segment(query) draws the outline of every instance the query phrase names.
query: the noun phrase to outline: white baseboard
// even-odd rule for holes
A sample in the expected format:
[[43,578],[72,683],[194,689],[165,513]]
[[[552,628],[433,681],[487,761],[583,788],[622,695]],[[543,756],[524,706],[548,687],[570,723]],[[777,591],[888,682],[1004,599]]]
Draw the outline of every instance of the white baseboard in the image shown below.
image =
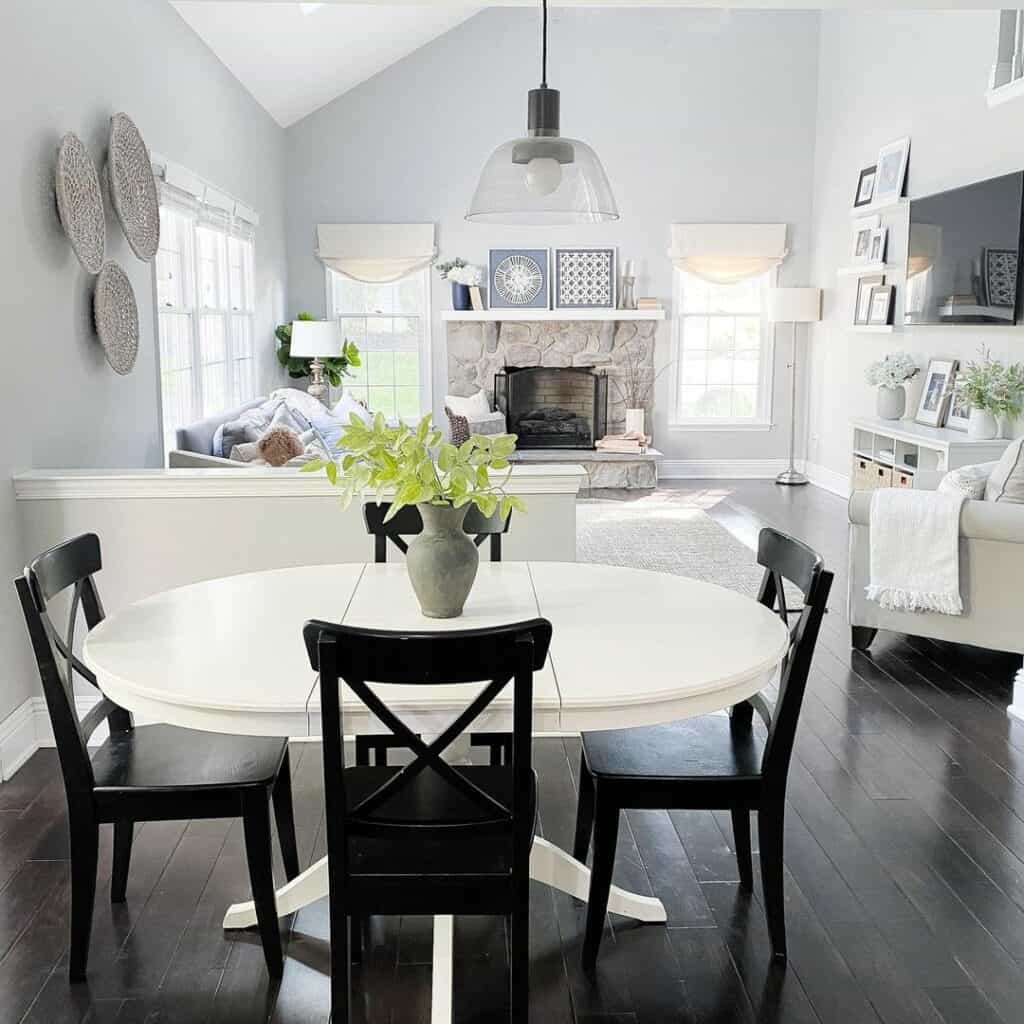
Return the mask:
[[[32,755],[38,749],[37,724],[34,712],[35,698],[28,698],[0,723],[0,781],[7,781]],[[45,705],[43,709],[45,716]]]
[[781,459],[747,460],[679,460],[663,459],[659,465],[659,479],[772,479],[789,466],[787,460]]
[[823,466],[810,462],[804,464],[803,470],[812,483],[845,499],[850,496],[851,490],[849,477]]

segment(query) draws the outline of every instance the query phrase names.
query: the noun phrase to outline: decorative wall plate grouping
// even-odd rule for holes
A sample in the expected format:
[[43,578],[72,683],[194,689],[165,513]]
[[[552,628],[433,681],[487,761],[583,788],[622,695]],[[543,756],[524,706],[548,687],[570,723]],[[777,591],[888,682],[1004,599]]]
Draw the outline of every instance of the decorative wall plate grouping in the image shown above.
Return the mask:
[[[139,342],[139,324],[137,304],[129,278],[121,266],[105,258],[105,215],[99,173],[82,140],[73,133],[66,133],[58,148],[55,175],[56,201],[61,224],[83,269],[97,277],[93,300],[95,326],[109,364],[119,374],[128,374],[135,364]],[[118,113],[111,117],[106,171],[112,204],[132,251],[139,259],[150,262],[158,252],[160,231],[159,200],[149,152],[135,124],[126,114]]]

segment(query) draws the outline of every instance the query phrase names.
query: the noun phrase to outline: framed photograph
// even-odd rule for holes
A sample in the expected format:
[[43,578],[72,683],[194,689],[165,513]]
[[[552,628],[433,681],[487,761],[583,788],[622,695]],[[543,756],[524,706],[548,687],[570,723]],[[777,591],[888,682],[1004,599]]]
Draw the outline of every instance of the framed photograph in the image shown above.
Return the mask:
[[956,387],[954,379],[954,385],[950,401],[948,414],[945,426],[965,433],[968,429],[970,406],[962,390]]
[[882,226],[876,229],[872,232],[869,245],[869,254],[868,261],[872,263],[881,263],[885,262],[887,241],[887,227]]
[[554,290],[553,308],[558,309],[616,309],[617,266],[616,249],[609,247],[589,247],[585,248],[555,248],[553,256]]
[[941,360],[931,359],[928,365],[923,384],[915,420],[921,424],[941,428],[945,423],[945,419],[949,405],[958,366],[957,360]]
[[894,303],[895,289],[893,285],[881,285],[871,287],[867,324],[880,326],[891,324]]
[[876,165],[870,167],[864,168],[860,172],[854,203],[854,207],[868,206],[873,200],[875,180],[876,176]]
[[881,202],[898,199],[903,195],[909,159],[910,138],[906,137],[883,146],[879,152],[876,163],[873,202]]
[[880,226],[880,219],[878,215],[855,219],[852,226],[851,247],[850,257],[853,264],[868,263],[870,252],[872,235]]
[[550,309],[550,254],[548,249],[490,249],[489,253],[488,276],[490,307],[494,309]]
[[871,292],[874,287],[884,285],[885,281],[884,275],[871,275],[858,278],[858,286],[853,321],[855,325],[867,325],[870,306]]

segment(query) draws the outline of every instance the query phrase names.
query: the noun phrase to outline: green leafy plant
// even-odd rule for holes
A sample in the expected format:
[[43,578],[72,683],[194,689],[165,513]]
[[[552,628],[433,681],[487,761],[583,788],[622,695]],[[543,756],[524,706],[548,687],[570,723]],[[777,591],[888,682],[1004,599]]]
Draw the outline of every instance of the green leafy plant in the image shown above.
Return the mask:
[[969,363],[966,372],[956,381],[955,389],[971,407],[988,411],[996,416],[1016,417],[1020,414],[1024,397],[1024,364],[1018,363],[1007,365],[991,358],[989,351],[982,347],[980,360]]
[[[290,356],[292,325],[288,322],[278,326],[274,332],[278,342],[276,353],[279,364],[286,370],[291,378],[304,378],[310,375],[310,359]],[[341,353],[336,357],[330,357],[322,359],[325,375],[332,386],[337,387],[341,385],[343,376],[350,376],[349,367],[359,367],[361,363],[358,347],[352,342],[346,339],[343,344]],[[315,319],[309,312],[302,312],[295,319],[302,321],[311,321]]]
[[[302,467],[305,472],[324,470],[332,485],[340,490],[343,506],[347,508],[358,495],[374,491],[378,504],[387,490],[395,491],[385,522],[406,505],[426,503],[459,508],[472,502],[487,517],[499,511],[504,518],[513,510],[526,512],[522,499],[505,491],[511,472],[510,455],[515,451],[517,435],[473,435],[460,446],[442,441],[442,435],[433,425],[431,413],[424,416],[415,428],[405,423],[390,426],[378,412],[369,424],[354,413],[338,439],[337,448],[344,453],[340,465],[334,460],[315,460]],[[499,483],[491,482],[490,470],[508,472]]]

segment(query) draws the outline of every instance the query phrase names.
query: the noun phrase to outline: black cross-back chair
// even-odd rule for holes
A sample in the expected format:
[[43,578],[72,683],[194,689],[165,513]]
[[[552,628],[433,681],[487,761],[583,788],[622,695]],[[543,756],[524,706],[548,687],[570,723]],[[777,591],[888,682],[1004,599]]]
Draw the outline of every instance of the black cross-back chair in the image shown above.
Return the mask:
[[[582,863],[593,841],[593,858],[583,957],[584,966],[593,968],[602,937],[615,856],[620,809],[730,809],[741,885],[748,892],[752,887],[750,812],[757,811],[764,900],[773,955],[780,962],[786,959],[783,887],[783,841],[784,801],[790,758],[810,665],[833,578],[818,553],[793,538],[767,527],[760,532],[757,561],[765,570],[757,601],[779,613],[790,632],[790,644],[782,664],[774,709],[760,693],[732,708],[729,715],[707,715],[687,721],[651,727],[584,733],[574,855]],[[803,594],[803,607],[788,608],[784,586],[786,579]],[[754,710],[764,722],[766,736],[753,728]]]
[[[79,721],[74,702],[75,676],[99,689],[94,673],[75,655],[75,630],[80,611],[89,630],[103,620],[104,612],[93,577],[102,567],[99,539],[88,533],[51,548],[32,561],[15,583],[35,655],[55,739],[67,798],[71,856],[70,980],[85,980],[95,899],[99,825],[114,825],[111,902],[125,901],[135,822],[242,817],[251,884],[266,962],[272,976],[282,975],[283,961],[275,898],[269,805],[272,796],[285,869],[289,880],[299,874],[287,740],[228,736],[161,725],[135,727],[130,713],[105,696]],[[64,591],[71,591],[67,630],[61,633],[50,618],[49,603]],[[111,735],[90,755],[87,742],[105,720]]]
[[[510,926],[511,1020],[517,1024],[526,1024],[528,1012],[529,857],[535,829],[537,784],[531,761],[532,675],[544,666],[552,627],[545,619],[535,619],[497,628],[436,633],[404,633],[353,628],[317,621],[307,623],[303,631],[310,661],[320,680],[329,878],[332,1019],[338,1024],[349,1022],[349,935],[368,914],[444,914],[505,915]],[[449,683],[480,683],[482,688],[438,738],[426,744],[387,707],[388,684],[442,685]],[[342,680],[412,754],[414,759],[405,766],[345,766],[344,727],[339,691]],[[442,760],[444,752],[509,685],[513,691],[512,755],[509,764],[453,766]]]
[[[422,532],[422,519],[418,510],[414,505],[402,507],[389,522],[383,521],[391,507],[390,503],[366,502],[363,508],[367,532],[374,537],[374,562],[382,564],[387,562],[387,544],[392,544],[404,554],[408,551],[407,537],[415,536]],[[502,537],[509,529],[511,513],[503,519],[498,511],[488,518],[471,504],[468,508],[463,528],[467,534],[473,535],[474,542],[479,548],[489,539],[490,560],[496,563],[502,561]],[[355,736],[356,764],[365,765],[374,764],[387,764],[388,750],[402,748],[406,745],[393,736],[377,734]],[[471,745],[488,748],[491,765],[500,764],[510,756],[511,740],[505,733],[473,733],[470,738]]]

